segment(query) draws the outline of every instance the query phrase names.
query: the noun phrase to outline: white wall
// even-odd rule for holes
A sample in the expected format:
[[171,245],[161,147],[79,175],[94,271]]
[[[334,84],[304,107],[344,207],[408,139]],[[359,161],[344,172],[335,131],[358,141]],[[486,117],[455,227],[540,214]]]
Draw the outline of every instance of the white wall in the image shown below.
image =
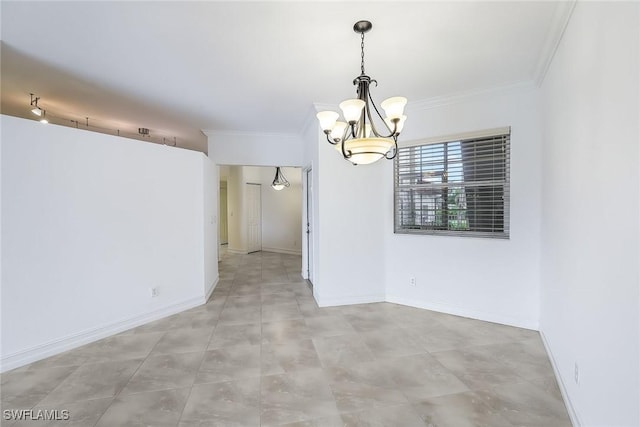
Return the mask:
[[[507,126],[511,126],[510,236],[508,240],[481,238],[393,234],[393,165],[389,162],[384,163],[384,169],[376,173],[385,176],[382,187],[383,201],[371,195],[370,208],[382,209],[385,215],[382,221],[385,237],[386,287],[388,301],[501,323],[537,329],[539,306],[539,243],[541,204],[540,151],[541,147],[537,116],[537,99],[535,87],[518,85],[449,100],[442,99],[433,104],[413,105],[400,144],[424,138]],[[409,286],[409,277],[416,277],[416,287]]]
[[302,194],[301,169],[285,167],[280,168],[286,179],[290,182],[290,186],[279,191],[274,190],[271,185],[275,176],[275,168],[260,167],[260,180],[262,191],[262,242],[263,250],[301,255],[302,237]]
[[208,138],[208,155],[217,165],[242,165],[265,166],[282,165],[291,166],[302,166],[303,158],[303,143],[301,138],[294,134],[281,134],[259,133],[232,132],[204,131]]
[[[203,181],[210,173],[201,153],[141,142],[59,126],[46,126],[34,121],[2,116],[2,363],[3,371],[27,363],[204,302],[205,290],[217,280],[217,265],[214,248],[207,244],[205,215],[216,207],[204,194],[212,190]],[[159,297],[151,298],[150,287],[158,287]]]
[[227,203],[228,211],[227,215],[228,227],[228,250],[232,252],[242,253],[246,253],[246,245],[242,214],[243,209],[244,185],[241,166],[228,166],[227,187]]
[[[572,416],[577,426],[640,426],[639,279],[639,149],[640,3],[600,3],[578,2],[542,86],[541,103],[543,138],[543,186],[541,330],[572,408]],[[574,367],[577,362],[579,369],[579,383],[574,381]]]
[[[2,128],[3,124],[0,115],[0,309],[1,311],[2,305],[2,287],[3,279],[4,275],[2,267],[3,262],[2,249],[3,245],[1,242],[3,241],[2,232],[2,198],[3,200],[2,191],[3,185],[1,169],[2,161],[2,143],[3,135]],[[1,355],[5,354],[3,348],[2,338],[0,336],[0,373],[4,369],[1,367],[5,364],[1,363],[2,357]],[[2,316],[0,311],[0,330],[1,332],[3,329],[3,321]]]
[[207,298],[210,295],[217,283],[218,277],[218,223],[219,219],[218,215],[218,195],[219,189],[218,182],[217,169],[213,163],[208,157],[203,155],[201,158],[203,174],[201,180],[203,188],[203,242],[202,246],[203,250],[204,270],[204,293]]
[[314,120],[311,126],[304,133],[305,147],[304,152],[307,167],[312,167],[313,183],[313,200],[314,278],[314,296],[320,306],[326,306],[383,301],[385,296],[384,285],[385,272],[384,247],[384,223],[385,195],[380,189],[385,181],[393,178],[384,174],[382,163],[357,167],[343,159],[341,154],[330,145]]
[[[440,99],[435,102],[415,102],[410,107],[410,120],[400,138],[401,142],[436,136],[507,126],[512,126],[511,195],[511,239],[505,240],[434,236],[393,235],[393,162],[381,161],[372,165],[354,166],[344,160],[319,130],[305,132],[305,162],[313,167],[315,228],[315,262],[314,293],[320,306],[384,300],[535,329],[538,325],[540,272],[539,268],[540,196],[540,137],[538,127],[536,89],[530,85],[515,85],[495,90]],[[418,286],[409,287],[409,276],[416,277]]]
[[[322,142],[320,138],[319,127],[315,117],[311,117],[307,122],[302,134],[303,146],[303,180],[302,197],[303,201],[302,210],[303,233],[302,250],[302,276],[313,284],[314,296],[317,300],[316,289],[316,284],[320,282],[321,273],[318,268],[320,261],[319,243],[321,239],[319,224],[318,190],[321,186],[319,180],[319,148]],[[312,112],[324,109],[321,107],[315,107]],[[308,234],[306,223],[310,217]],[[311,187],[311,195],[307,194]],[[310,177],[311,183],[307,182]]]

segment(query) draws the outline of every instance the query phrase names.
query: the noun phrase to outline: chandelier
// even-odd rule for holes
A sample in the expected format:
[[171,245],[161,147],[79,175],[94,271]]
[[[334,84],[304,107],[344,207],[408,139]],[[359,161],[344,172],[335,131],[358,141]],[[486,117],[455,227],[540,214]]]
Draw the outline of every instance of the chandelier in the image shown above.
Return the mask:
[[271,185],[273,189],[279,191],[286,187],[290,187],[290,184],[286,179],[283,174],[280,167],[276,167],[276,173]]
[[[403,97],[392,97],[385,100],[380,104],[385,113],[386,117],[382,117],[371,96],[369,87],[372,82],[377,86],[377,81],[365,74],[364,63],[364,34],[373,28],[370,21],[359,21],[354,24],[354,31],[361,34],[361,74],[352,81],[357,88],[357,98],[345,100],[339,104],[345,121],[338,121],[339,113],[332,111],[324,111],[317,113],[317,117],[329,143],[335,146],[337,150],[341,152],[344,158],[356,165],[373,163],[383,158],[392,159],[397,155],[397,138],[403,128],[406,118],[403,114],[407,99]],[[376,116],[377,125],[373,121]]]

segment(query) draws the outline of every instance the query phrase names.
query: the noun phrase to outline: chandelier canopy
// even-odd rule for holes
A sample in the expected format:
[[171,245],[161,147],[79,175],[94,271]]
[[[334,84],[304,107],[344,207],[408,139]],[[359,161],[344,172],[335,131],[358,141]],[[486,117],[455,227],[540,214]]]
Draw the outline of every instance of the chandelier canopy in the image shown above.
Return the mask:
[[407,102],[406,98],[397,96],[386,99],[380,104],[385,113],[386,117],[382,117],[371,96],[369,88],[372,82],[377,86],[377,81],[365,74],[364,63],[364,34],[373,28],[370,21],[359,21],[354,24],[354,31],[361,34],[361,74],[354,79],[353,83],[357,88],[357,98],[344,100],[339,105],[345,121],[338,121],[339,115],[336,111],[324,111],[317,113],[317,117],[329,143],[335,146],[337,150],[341,152],[344,158],[355,164],[370,164],[383,158],[392,159],[397,155],[397,138],[403,128],[406,117],[403,113]]

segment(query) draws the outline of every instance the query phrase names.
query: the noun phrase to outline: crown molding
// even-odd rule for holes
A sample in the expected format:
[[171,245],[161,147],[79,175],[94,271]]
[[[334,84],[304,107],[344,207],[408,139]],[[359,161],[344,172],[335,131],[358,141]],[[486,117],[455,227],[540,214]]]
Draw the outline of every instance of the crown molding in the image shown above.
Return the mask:
[[554,57],[571,17],[576,4],[576,0],[558,1],[556,10],[537,63],[533,73],[535,84],[539,87],[543,82],[550,65]]
[[514,90],[522,90],[533,89],[536,87],[533,81],[518,81],[520,82],[511,83],[503,85],[480,89],[476,89],[442,96],[438,96],[430,98],[414,101],[409,101],[407,105],[407,111],[418,111],[431,109],[462,102],[474,97],[513,91]]
[[[407,105],[407,111],[418,111],[431,109],[462,102],[474,97],[502,93],[517,90],[522,90],[535,89],[537,86],[535,82],[529,80],[525,81],[520,81],[492,87],[471,90],[443,96],[439,96],[415,101],[409,101]],[[270,138],[268,137],[281,138],[301,138],[307,128],[317,121],[315,115],[318,111],[329,110],[336,110],[335,105],[324,103],[313,102],[309,109],[305,119],[298,133],[279,133],[235,131],[201,130],[208,137],[233,136],[255,137]]]
[[313,111],[316,113],[322,111],[334,109],[336,109],[336,108],[335,104],[331,104],[314,102],[312,105],[313,107]]
[[328,110],[332,108],[331,104],[317,103],[312,103],[308,110],[302,125],[299,130],[299,135],[304,135],[308,128],[314,124],[317,124],[316,113],[324,110]]
[[[412,112],[431,109],[462,102],[474,97],[500,93],[516,90],[522,90],[535,89],[536,85],[531,80],[521,81],[491,87],[471,90],[442,96],[438,96],[414,101],[409,101],[406,108],[408,112]],[[336,110],[335,105],[323,103],[313,103],[306,120],[303,130],[313,121],[315,121],[315,113],[324,110]]]
[[208,137],[219,137],[223,136],[230,137],[240,137],[263,138],[289,138],[298,139],[300,138],[300,134],[292,132],[292,133],[265,132],[253,131],[226,131],[207,129],[203,129],[202,132]]

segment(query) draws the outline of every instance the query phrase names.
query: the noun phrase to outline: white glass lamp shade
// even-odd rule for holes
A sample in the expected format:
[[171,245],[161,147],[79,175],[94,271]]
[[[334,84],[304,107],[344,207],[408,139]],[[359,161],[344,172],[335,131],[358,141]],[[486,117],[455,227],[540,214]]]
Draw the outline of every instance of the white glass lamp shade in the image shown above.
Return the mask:
[[346,152],[351,151],[352,155],[348,160],[355,164],[359,164],[361,165],[373,163],[383,158],[386,153],[394,146],[394,141],[389,138],[359,138],[355,139],[351,139],[344,142]]
[[282,184],[273,184],[272,187],[273,189],[278,191],[282,190],[285,186]]
[[407,103],[407,99],[404,97],[392,97],[383,101],[380,105],[384,109],[386,116],[390,119],[401,118],[403,115],[404,109]]
[[360,119],[361,113],[365,105],[364,101],[360,99],[349,99],[340,103],[339,106],[343,113],[345,120],[350,123],[355,123]]
[[[407,117],[406,115],[403,115],[400,119],[397,124],[396,130],[396,134],[399,134],[402,130]],[[390,131],[394,131],[394,125],[390,118],[388,118],[388,117],[384,119]]]
[[41,116],[42,114],[42,110],[38,107],[37,106],[31,110],[32,113],[37,116]]
[[344,133],[347,127],[347,123],[341,121],[337,121],[331,131],[330,137],[335,141],[337,139],[342,139],[344,135]]
[[339,114],[333,111],[322,111],[315,114],[318,119],[321,127],[323,131],[331,131],[336,123],[339,116]]

